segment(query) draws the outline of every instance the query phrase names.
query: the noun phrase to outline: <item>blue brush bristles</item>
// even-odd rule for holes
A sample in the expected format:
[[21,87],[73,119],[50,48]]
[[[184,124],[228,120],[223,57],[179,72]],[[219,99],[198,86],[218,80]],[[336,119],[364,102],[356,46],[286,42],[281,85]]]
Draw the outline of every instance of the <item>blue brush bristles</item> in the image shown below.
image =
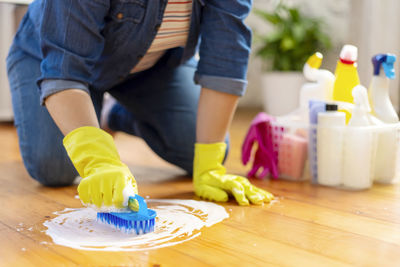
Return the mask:
[[97,213],[97,219],[105,223],[112,225],[118,229],[123,230],[128,233],[136,232],[137,235],[146,233],[153,232],[155,228],[155,224],[156,212],[153,210],[147,208],[147,204],[141,196],[135,195],[134,197],[130,197],[130,199],[136,199],[139,204],[139,209],[137,212],[133,211],[125,212],[109,212],[111,213],[101,212]]

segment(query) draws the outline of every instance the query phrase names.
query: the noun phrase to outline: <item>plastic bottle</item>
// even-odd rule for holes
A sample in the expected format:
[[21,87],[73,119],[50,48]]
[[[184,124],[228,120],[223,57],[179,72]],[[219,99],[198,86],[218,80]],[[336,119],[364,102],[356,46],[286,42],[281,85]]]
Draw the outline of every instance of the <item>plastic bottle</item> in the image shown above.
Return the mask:
[[332,186],[339,186],[342,181],[342,164],[343,132],[345,125],[345,113],[337,111],[337,105],[333,104],[326,104],[326,112],[322,112],[318,114],[317,139],[318,184]]
[[374,70],[372,79],[370,84],[369,91],[369,97],[372,109],[372,113],[385,123],[395,123],[399,122],[399,118],[390,100],[389,93],[389,80],[395,78],[394,63],[396,60],[396,56],[391,54],[379,54],[372,57],[373,68]]
[[369,103],[367,89],[363,86],[359,85],[354,88],[352,93],[355,104],[351,118],[346,129],[344,138],[343,169],[343,186],[352,189],[365,189],[370,187],[372,183],[372,175],[375,148],[375,144],[374,139],[377,137],[375,132],[370,126],[370,122],[368,113],[371,111]]
[[305,83],[300,90],[300,108],[306,108],[310,100],[318,100],[327,101],[332,99],[332,93],[335,77],[330,71],[323,69],[319,69],[322,62],[323,56],[321,53],[317,52],[310,57],[305,64],[303,68],[303,73],[306,79],[312,82]]
[[318,183],[318,175],[317,152],[317,132],[318,114],[321,112],[325,112],[325,102],[317,100],[309,100],[309,120],[310,124],[309,133],[309,144],[308,148],[309,160],[311,175],[311,182],[315,184]]
[[[346,102],[353,103],[352,91],[354,87],[360,84],[360,81],[357,70],[357,47],[350,45],[344,45],[342,49],[340,54],[340,58],[337,63],[337,66],[335,72],[335,80],[333,88],[333,100],[338,101],[342,101]],[[351,116],[350,112],[345,111],[346,113],[346,122],[348,122]]]
[[352,95],[354,99],[354,107],[351,119],[349,121],[348,126],[368,126],[370,125],[370,121],[368,117],[368,113],[372,111],[371,110],[369,103],[367,90],[364,86],[360,85],[357,85],[353,90]]
[[[372,57],[373,68],[374,70],[373,77],[370,84],[369,91],[369,98],[373,112],[379,119],[386,123],[397,123],[399,119],[390,100],[389,93],[389,87],[390,79],[395,79],[394,62],[396,61],[396,57],[391,54],[379,54]],[[379,132],[378,141],[375,163],[374,180],[381,183],[392,183],[396,177],[396,166],[397,152],[399,149],[398,145],[396,128],[388,127],[381,128],[384,129]],[[378,126],[381,124],[373,123]]]

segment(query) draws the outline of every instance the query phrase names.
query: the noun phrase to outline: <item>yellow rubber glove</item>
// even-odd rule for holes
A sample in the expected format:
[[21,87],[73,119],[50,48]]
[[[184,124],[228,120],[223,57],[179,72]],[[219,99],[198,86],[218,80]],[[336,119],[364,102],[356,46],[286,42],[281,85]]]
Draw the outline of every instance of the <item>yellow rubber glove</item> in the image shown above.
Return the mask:
[[249,182],[247,178],[235,175],[226,174],[226,170],[222,164],[225,155],[226,147],[226,143],[203,144],[195,143],[194,169],[193,178],[195,193],[198,196],[208,200],[222,202],[226,202],[228,199],[228,193],[232,194],[240,205],[249,205],[249,201],[254,204],[261,204],[264,202],[269,202],[274,198],[272,194],[254,186]]
[[[84,204],[93,204],[100,208],[103,204],[106,206],[113,206],[117,208],[127,207],[129,195],[138,194],[136,182],[128,167],[124,164],[121,161],[114,142],[112,136],[100,129],[95,127],[80,127],[67,134],[63,141],[64,146],[72,162],[80,175],[83,179],[78,186],[79,197]],[[124,198],[124,188],[126,196]],[[137,206],[134,210],[139,210]]]

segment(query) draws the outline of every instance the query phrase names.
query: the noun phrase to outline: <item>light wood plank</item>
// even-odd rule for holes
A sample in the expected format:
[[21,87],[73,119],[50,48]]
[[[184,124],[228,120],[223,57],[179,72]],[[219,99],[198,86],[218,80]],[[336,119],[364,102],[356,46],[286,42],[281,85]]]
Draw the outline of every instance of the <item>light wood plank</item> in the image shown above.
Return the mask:
[[0,238],[0,266],[56,266],[61,263],[71,266],[76,264],[69,259],[58,254],[50,249],[43,249],[36,240],[29,238],[0,222],[0,233],[1,237],[8,237],[6,238]]
[[0,122],[0,163],[17,161],[21,161],[21,157],[19,151],[18,143],[18,139],[15,131],[10,123],[6,123],[2,122],[1,124]]

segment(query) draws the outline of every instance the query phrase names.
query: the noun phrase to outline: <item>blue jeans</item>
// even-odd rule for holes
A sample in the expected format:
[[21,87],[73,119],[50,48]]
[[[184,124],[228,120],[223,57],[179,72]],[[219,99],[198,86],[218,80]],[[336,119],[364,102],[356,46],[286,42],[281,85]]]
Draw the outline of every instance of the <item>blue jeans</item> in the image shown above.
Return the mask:
[[[192,81],[196,66],[195,60],[190,60],[185,64],[172,68],[168,64],[168,56],[165,56],[151,69],[132,75],[116,87],[110,89],[109,93],[120,102],[111,109],[108,122],[111,129],[117,131],[122,131],[143,138],[153,151],[165,160],[192,174],[194,150],[197,106],[201,88]],[[40,61],[27,55],[14,62],[8,62],[8,73],[11,90],[15,121],[19,139],[20,149],[24,164],[30,176],[42,184],[49,186],[61,186],[70,185],[78,174],[68,157],[62,143],[63,135],[57,127],[45,107],[39,104],[39,92],[35,81],[40,75]],[[91,90],[91,95],[98,117],[101,111],[103,93]]]

